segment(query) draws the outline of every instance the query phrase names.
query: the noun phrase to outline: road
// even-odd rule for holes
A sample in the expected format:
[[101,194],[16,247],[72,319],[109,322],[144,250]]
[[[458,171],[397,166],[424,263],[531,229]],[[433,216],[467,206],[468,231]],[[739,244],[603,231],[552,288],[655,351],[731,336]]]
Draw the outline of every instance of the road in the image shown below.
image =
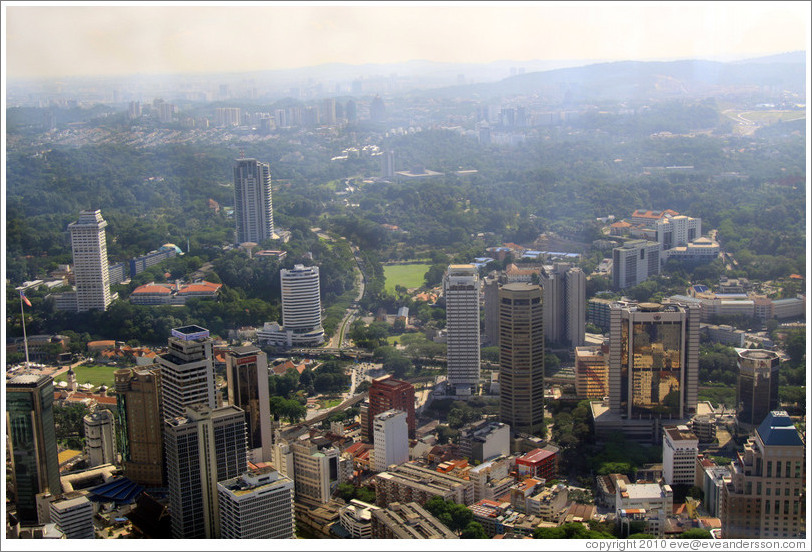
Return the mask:
[[341,349],[345,346],[345,341],[346,328],[351,322],[353,318],[359,311],[359,304],[365,293],[365,277],[360,268],[360,264],[357,255],[358,248],[351,245],[356,265],[354,269],[356,273],[356,280],[358,284],[359,291],[353,304],[348,308],[336,334],[330,340],[327,347]]

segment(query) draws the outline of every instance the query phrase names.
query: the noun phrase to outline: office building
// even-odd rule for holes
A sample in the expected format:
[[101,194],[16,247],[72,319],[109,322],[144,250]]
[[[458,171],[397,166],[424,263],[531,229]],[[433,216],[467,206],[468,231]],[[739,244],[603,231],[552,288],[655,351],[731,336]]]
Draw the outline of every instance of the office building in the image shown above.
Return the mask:
[[530,451],[516,459],[516,470],[520,477],[529,477],[541,480],[550,481],[558,476],[559,459],[558,455],[559,449],[552,445],[548,445],[543,448],[537,448]]
[[395,177],[395,152],[391,150],[385,150],[381,156],[381,177],[386,179],[390,179]]
[[586,303],[585,294],[585,275],[581,269],[576,267],[571,263],[562,262],[542,267],[540,274],[540,283],[543,289],[544,319],[545,336],[547,343],[559,343],[577,347],[584,344],[585,334]]
[[375,476],[376,488],[376,505],[383,507],[392,502],[409,502],[414,501],[422,505],[435,495],[459,504],[471,505],[474,500],[473,482],[451,475],[443,473],[411,463],[405,463],[390,471],[380,473]]
[[778,395],[780,358],[776,352],[762,349],[736,349],[738,370],[736,403],[737,407],[737,422],[743,427],[752,428],[764,420],[771,411],[776,409],[779,404]]
[[701,237],[701,219],[689,217],[684,215],[671,215],[669,212],[652,223],[656,233],[655,241],[661,244],[661,250],[665,251],[678,246],[685,246],[690,243]]
[[613,300],[598,298],[590,298],[587,305],[587,322],[599,327],[600,327],[603,332],[608,332],[610,328],[610,313],[609,306],[616,301]]
[[496,272],[493,272],[482,279],[484,300],[484,314],[483,329],[485,336],[485,340],[492,346],[497,346],[499,343],[499,302],[498,295],[500,283]]
[[640,284],[651,276],[660,273],[660,243],[643,240],[631,240],[619,247],[613,249],[613,266],[612,271],[613,285],[614,289],[623,289]]
[[235,161],[233,171],[234,175],[235,205],[234,215],[236,222],[236,243],[253,242],[258,244],[274,237],[273,212],[270,169],[268,164],[260,162],[255,159],[242,158]]
[[509,475],[512,468],[512,459],[505,456],[501,456],[486,461],[471,468],[468,472],[469,480],[473,482],[474,501],[479,501],[483,499],[488,499],[493,500],[504,495],[515,482],[514,478]]
[[601,400],[609,395],[609,373],[608,354],[609,350],[608,343],[600,346],[575,348],[575,362],[576,394],[579,399],[597,399]]
[[6,381],[5,391],[8,455],[11,459],[11,471],[18,520],[21,525],[35,525],[39,523],[37,511],[36,496],[41,493],[49,492],[54,495],[59,495],[62,491],[60,483],[58,453],[55,431],[53,410],[54,394],[53,380],[50,376],[28,375],[20,375]]
[[104,409],[98,409],[83,418],[85,438],[85,448],[90,468],[103,464],[112,464],[117,462],[114,416],[111,411]]
[[480,368],[480,321],[479,300],[480,288],[478,271],[474,265],[450,265],[444,278],[444,292],[446,303],[446,311],[448,382],[458,395],[470,395],[475,392],[479,382]]
[[696,413],[698,385],[699,331],[699,312],[693,305],[643,303],[633,306],[611,305],[611,322],[609,356],[609,402],[611,410],[626,419],[673,420],[686,420]]
[[220,519],[217,483],[242,475],[247,470],[245,413],[233,405],[210,410],[206,405],[196,404],[185,409],[185,415],[165,419],[166,455],[171,517],[172,535],[175,539],[206,538],[220,538]]
[[379,472],[386,470],[389,466],[402,464],[409,460],[409,450],[408,429],[405,411],[392,409],[377,415],[373,418],[374,463],[373,470]]
[[203,404],[212,409],[216,407],[212,343],[207,329],[192,325],[173,329],[168,340],[168,352],[158,357],[157,361],[161,368],[161,383],[162,413],[165,418],[172,418],[184,415],[186,407],[196,404]]
[[369,400],[366,424],[362,423],[362,440],[369,441],[374,437],[373,424],[375,416],[392,409],[405,411],[409,437],[411,439],[415,438],[415,391],[414,386],[406,381],[395,379],[390,374],[373,380],[368,392]]
[[805,443],[787,413],[783,411],[771,411],[744,445],[744,449],[729,467],[729,479],[722,488],[722,505],[721,509],[722,535],[725,539],[784,538],[803,538],[806,533],[806,488]]
[[112,300],[110,289],[105,230],[107,223],[101,216],[100,210],[85,210],[80,213],[78,221],[69,224],[68,229],[70,233],[74,265],[73,270],[75,277],[76,311],[81,312],[92,310],[106,310]]
[[324,342],[324,331],[322,326],[319,273],[319,267],[306,267],[298,263],[291,270],[284,269],[280,270],[283,323],[282,327],[275,323],[265,323],[264,327],[256,333],[260,343],[281,347],[305,347],[318,346]]
[[93,505],[87,497],[82,495],[72,496],[78,493],[71,493],[50,503],[50,519],[65,535],[69,539],[95,539],[95,533],[93,519],[94,512]]
[[254,345],[245,347],[233,347],[225,354],[228,403],[245,411],[247,428],[249,459],[253,462],[271,461],[272,433],[269,397],[267,355]]
[[360,501],[361,500],[353,499],[348,504],[340,508],[339,513],[340,525],[349,533],[350,538],[359,539],[368,539],[372,538],[372,511],[379,509],[377,506]]
[[694,485],[695,481],[699,441],[697,437],[686,425],[663,427],[663,478],[668,485]]
[[117,428],[119,435],[118,439],[124,472],[130,480],[147,488],[159,488],[165,486],[163,450],[163,419],[161,411],[161,397],[160,370],[150,370],[120,369],[115,371],[115,386],[117,402]]
[[249,471],[239,476],[222,481],[217,484],[219,500],[220,518],[220,538],[229,539],[295,539],[294,500],[294,483],[290,478],[280,475],[278,471],[270,467],[264,467]]
[[460,452],[471,461],[478,463],[501,456],[508,456],[510,452],[510,426],[494,420],[485,420],[461,427],[459,440]]
[[215,119],[217,127],[231,127],[240,126],[242,118],[241,113],[241,109],[237,107],[217,107],[215,113]]
[[542,288],[529,283],[514,283],[503,285],[499,291],[500,311],[500,421],[509,425],[513,431],[540,435],[544,429],[544,336]]
[[310,440],[298,441],[290,444],[289,450],[292,455],[293,473],[292,477],[295,484],[295,494],[297,502],[304,501],[314,505],[327,503],[336,487],[347,478],[345,467],[347,460],[341,458],[340,452],[326,438],[323,442]]
[[436,518],[418,504],[414,502],[405,503],[395,502],[389,504],[385,507],[372,510],[372,538],[377,539],[455,539],[459,537]]

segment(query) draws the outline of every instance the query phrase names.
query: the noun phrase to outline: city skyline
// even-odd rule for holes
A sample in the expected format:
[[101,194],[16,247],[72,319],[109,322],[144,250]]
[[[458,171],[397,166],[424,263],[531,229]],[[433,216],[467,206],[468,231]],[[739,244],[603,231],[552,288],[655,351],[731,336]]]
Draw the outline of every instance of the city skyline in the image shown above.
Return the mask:
[[[810,41],[810,5],[805,2],[667,2],[607,2],[451,3],[422,2],[406,5],[388,2],[319,4],[313,3],[251,2],[239,5],[143,5],[139,2],[95,5],[39,5],[23,2],[7,2],[4,6],[5,78],[14,80],[99,76],[258,71],[312,67],[336,62],[352,65],[399,63],[417,60],[454,63],[486,63],[509,60],[520,62],[536,60],[585,61],[704,59],[731,60],[804,50]],[[245,22],[267,20],[274,32],[245,33]]]

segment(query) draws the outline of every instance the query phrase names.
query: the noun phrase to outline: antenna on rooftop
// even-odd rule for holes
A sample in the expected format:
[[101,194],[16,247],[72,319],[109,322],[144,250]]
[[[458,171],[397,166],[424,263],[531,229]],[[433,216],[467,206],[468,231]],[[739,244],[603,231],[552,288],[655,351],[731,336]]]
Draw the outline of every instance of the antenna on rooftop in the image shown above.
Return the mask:
[[242,149],[240,149],[239,153],[240,159],[244,159],[244,150]]

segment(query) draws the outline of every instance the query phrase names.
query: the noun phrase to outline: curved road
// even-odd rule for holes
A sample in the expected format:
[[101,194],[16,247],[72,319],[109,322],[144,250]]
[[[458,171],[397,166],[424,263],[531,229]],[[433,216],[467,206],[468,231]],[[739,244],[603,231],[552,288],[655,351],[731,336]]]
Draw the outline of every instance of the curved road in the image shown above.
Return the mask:
[[359,291],[353,304],[348,308],[344,317],[339,327],[339,331],[331,339],[327,346],[329,348],[343,349],[344,345],[346,328],[353,316],[357,314],[359,307],[358,305],[365,292],[365,277],[363,272],[360,268],[360,264],[357,255],[358,248],[351,244],[351,249],[353,253],[356,264],[355,269],[359,286]]

